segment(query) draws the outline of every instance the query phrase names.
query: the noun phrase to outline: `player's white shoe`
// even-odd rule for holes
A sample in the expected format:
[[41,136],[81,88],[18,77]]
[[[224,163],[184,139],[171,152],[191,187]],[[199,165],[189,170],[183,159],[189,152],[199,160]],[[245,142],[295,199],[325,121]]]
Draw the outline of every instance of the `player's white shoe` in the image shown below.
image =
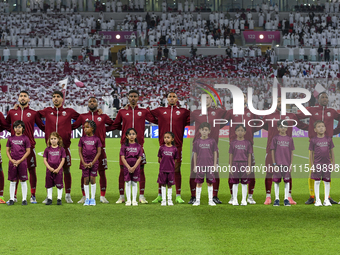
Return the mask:
[[168,202],[167,202],[169,206],[173,206],[174,205],[172,200],[168,200]]
[[70,193],[66,193],[65,197],[65,201],[68,203],[73,203],[73,199],[72,201]]
[[144,204],[148,204],[148,201],[144,198],[146,197],[140,197],[139,200],[140,203]]
[[193,206],[199,206],[200,204],[200,200],[195,199],[197,200],[193,203]]
[[234,206],[238,206],[239,204],[237,199],[234,199],[232,202],[233,207]]
[[132,206],[138,206],[138,202],[137,201],[133,201],[132,204]]
[[322,206],[321,200],[316,200],[314,204],[316,206]]
[[[43,204],[46,204],[48,199],[46,196],[45,200],[42,201]],[[84,201],[85,203],[85,200]]]
[[325,199],[323,205],[326,206],[332,206],[332,205],[329,200],[330,199]]
[[[125,202],[125,199],[121,197],[119,197],[119,198],[116,202],[116,204],[120,204]],[[131,202],[130,200],[130,204],[131,206]]]
[[106,204],[110,202],[103,196],[100,196],[100,201],[101,203],[105,203]]
[[228,204],[232,205],[233,203],[233,197],[232,195],[228,203]]
[[163,201],[163,199],[161,202],[161,206],[166,206],[167,205],[165,200]]
[[86,197],[84,196],[76,203],[80,204],[84,204],[86,199]]
[[241,202],[241,206],[246,206],[247,205],[247,201],[246,200],[242,200]]
[[209,201],[208,204],[210,206],[216,206],[216,203],[212,201]]
[[256,201],[251,197],[250,199],[248,196],[247,202],[250,204],[256,204]]
[[128,201],[124,204],[127,206],[131,206],[131,201]]

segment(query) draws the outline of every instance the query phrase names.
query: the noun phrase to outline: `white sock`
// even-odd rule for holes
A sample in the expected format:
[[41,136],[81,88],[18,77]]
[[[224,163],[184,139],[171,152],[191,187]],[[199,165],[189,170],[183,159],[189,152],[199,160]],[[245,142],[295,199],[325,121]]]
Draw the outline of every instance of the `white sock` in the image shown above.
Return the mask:
[[137,182],[135,182],[131,181],[132,189],[132,201],[134,202],[138,201],[136,200],[137,198]]
[[208,196],[209,202],[212,202],[213,200],[213,186],[208,186]]
[[325,194],[325,199],[326,201],[329,197],[330,191],[330,182],[325,182],[324,180]]
[[84,190],[86,199],[89,199],[90,196],[89,191],[89,185],[84,185]]
[[266,197],[267,199],[267,197],[271,198],[271,194],[268,194],[267,192]]
[[131,203],[131,181],[125,182],[126,185],[125,186],[126,195],[127,201],[130,201]]
[[141,195],[140,193],[139,197],[140,199],[144,198],[144,195]]
[[248,194],[248,198],[252,198],[253,196],[253,194]]
[[161,186],[161,191],[162,201],[166,201],[166,187],[165,186]]
[[10,182],[10,200],[13,200],[14,202],[15,190],[16,186],[16,182]]
[[181,194],[176,194],[176,197],[181,197]]
[[47,191],[47,198],[51,200],[52,200],[52,194],[53,188],[48,188]]
[[320,200],[319,190],[320,188],[320,181],[315,181],[314,184],[315,200],[318,201]]
[[96,189],[96,184],[91,184],[91,199],[95,199]]
[[246,201],[247,196],[247,192],[248,186],[247,184],[243,184],[241,185],[242,187],[242,201]]
[[158,193],[158,196],[162,196],[162,194],[160,193]]
[[28,200],[27,199],[27,182],[25,181],[26,182],[21,182],[22,194],[22,201]]
[[125,198],[124,195],[120,195],[120,198],[123,199]]
[[168,187],[168,201],[172,201],[172,187]]
[[288,199],[289,195],[289,194],[290,183],[289,182],[285,182],[285,188],[284,199]]
[[279,182],[274,182],[275,199],[278,200],[279,200]]
[[238,190],[238,185],[240,184],[233,184],[233,199],[236,200],[237,200]]
[[62,199],[63,189],[57,189],[57,199],[61,200]]
[[200,201],[202,187],[196,187],[196,201]]

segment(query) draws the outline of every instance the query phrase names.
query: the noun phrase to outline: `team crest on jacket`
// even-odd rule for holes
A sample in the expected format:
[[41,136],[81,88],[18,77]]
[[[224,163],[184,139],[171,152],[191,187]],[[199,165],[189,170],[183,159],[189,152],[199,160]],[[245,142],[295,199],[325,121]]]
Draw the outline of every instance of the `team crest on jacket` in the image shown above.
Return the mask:
[[63,111],[62,114],[64,116],[66,116],[66,111]]
[[98,117],[97,120],[100,121],[103,119],[100,117]]
[[248,111],[247,116],[248,117],[250,117],[250,113]]
[[180,115],[180,111],[176,111],[176,114],[179,115]]
[[26,116],[29,117],[31,116],[31,113],[27,113]]
[[211,114],[214,116],[216,115],[215,110],[214,112],[213,110]]
[[330,118],[331,114],[330,112],[329,112],[327,112],[327,116],[329,116]]
[[137,114],[138,116],[142,116],[142,112],[138,112]]

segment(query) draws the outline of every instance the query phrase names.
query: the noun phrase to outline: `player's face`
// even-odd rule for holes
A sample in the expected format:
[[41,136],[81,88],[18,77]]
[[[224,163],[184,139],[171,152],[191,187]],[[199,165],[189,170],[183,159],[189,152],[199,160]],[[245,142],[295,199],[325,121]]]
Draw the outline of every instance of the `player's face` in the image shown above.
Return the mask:
[[213,100],[212,100],[211,96],[207,94],[206,97],[206,103],[207,107],[210,107],[212,103]]
[[314,131],[318,134],[324,134],[326,130],[326,128],[324,124],[325,123],[318,123],[314,129]]
[[30,100],[28,95],[25,93],[20,93],[19,96],[18,100],[21,106],[26,106]]
[[174,93],[169,93],[168,98],[167,96],[168,104],[172,106],[176,105],[176,104],[178,100],[177,95]]
[[139,99],[139,97],[137,93],[132,93],[128,95],[129,104],[133,106],[137,105],[137,103]]
[[204,127],[204,128],[199,129],[199,131],[202,137],[208,137],[208,136],[210,133],[210,129],[208,127]]
[[88,104],[89,109],[92,111],[96,111],[98,107],[98,103],[96,99],[94,98],[90,98]]
[[235,132],[238,138],[243,138],[246,132],[243,127],[240,127],[236,129]]
[[59,141],[59,139],[55,136],[52,135],[50,138],[50,142],[52,146],[57,146]]
[[278,130],[280,134],[285,134],[286,133],[288,128],[283,126],[280,126],[279,128],[278,126]]
[[329,101],[328,96],[326,93],[322,93],[319,97],[318,101],[321,106],[327,106]]
[[89,123],[85,123],[84,127],[84,131],[86,135],[92,135],[93,133],[93,129],[90,125]]
[[165,134],[164,136],[164,140],[165,144],[169,144],[168,145],[172,143],[173,139],[174,140],[170,134]]
[[281,111],[281,97],[278,97],[277,102],[277,110],[280,111]]
[[60,107],[62,105],[63,99],[59,94],[54,94],[53,97],[53,103],[55,107]]
[[135,142],[135,140],[137,136],[137,134],[132,130],[130,130],[127,136],[127,138],[129,141],[130,142]]
[[21,125],[17,125],[19,126],[14,127],[14,131],[16,134],[17,135],[21,135],[23,132],[23,127]]

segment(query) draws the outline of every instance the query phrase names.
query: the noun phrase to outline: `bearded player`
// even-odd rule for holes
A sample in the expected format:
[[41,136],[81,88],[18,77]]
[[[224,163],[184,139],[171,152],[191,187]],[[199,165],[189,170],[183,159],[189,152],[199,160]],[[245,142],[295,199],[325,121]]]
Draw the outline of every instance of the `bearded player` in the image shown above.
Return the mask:
[[[137,139],[139,144],[143,147],[144,142],[145,124],[146,120],[153,123],[157,123],[157,121],[148,109],[139,108],[137,104],[139,99],[139,92],[136,90],[130,90],[128,94],[129,105],[128,105],[127,109],[120,109],[115,120],[113,125],[107,129],[107,131],[122,128],[122,134],[126,133],[127,129],[134,128],[137,132]],[[140,167],[140,190],[139,203],[148,203],[144,196],[145,184],[145,180],[144,167],[146,163],[145,153],[143,148],[143,154],[142,161]],[[120,167],[119,184],[119,188],[120,196],[116,203],[121,203],[125,202],[124,193],[124,168],[122,160],[119,161]],[[126,139],[124,135],[122,135],[121,140],[121,144],[124,144]]]
[[[38,112],[34,111],[35,110],[30,109],[29,105],[30,99],[29,95],[27,91],[20,91],[18,99],[19,104],[15,108],[10,110],[7,115],[6,120],[9,125],[13,125],[15,121],[20,120],[25,123],[25,129],[23,134],[28,137],[31,145],[30,152],[29,156],[26,158],[27,162],[28,170],[30,175],[29,179],[31,188],[31,196],[30,201],[33,205],[37,203],[36,198],[36,187],[37,183],[36,166],[37,166],[36,161],[35,145],[36,143],[34,137],[34,127],[35,123],[42,131],[45,131],[45,127],[39,116]],[[16,183],[15,197],[14,202],[18,201],[16,199],[18,180]],[[14,135],[14,130],[15,129],[11,128],[11,134]]]
[[[182,159],[183,136],[184,134],[185,126],[190,124],[190,111],[184,108],[180,108],[176,106],[177,104],[178,98],[175,92],[169,92],[167,96],[168,107],[159,107],[151,111],[152,115],[157,118],[159,129],[159,143],[161,147],[164,143],[164,136],[166,132],[173,132],[175,136],[175,145],[178,151],[178,155],[180,155],[180,159],[176,160],[175,167],[175,175],[176,197],[176,203],[184,203],[184,201],[181,197],[181,171],[180,171]],[[159,185],[158,194],[157,198],[151,202],[153,203],[157,203],[162,201],[161,192],[161,185]]]
[[[72,125],[72,129],[76,129],[82,125],[84,129],[85,121],[90,120],[94,121],[96,124],[96,130],[95,135],[100,139],[102,146],[101,154],[98,160],[99,164],[98,170],[100,178],[100,187],[101,193],[100,198],[100,202],[105,203],[109,203],[105,196],[107,188],[107,182],[106,175],[105,171],[107,170],[107,160],[105,147],[106,129],[106,125],[108,126],[113,124],[113,120],[111,120],[109,116],[105,114],[98,114],[98,100],[94,97],[90,97],[88,104],[89,112],[80,115],[75,123]],[[81,200],[77,202],[79,203],[84,204],[86,199],[84,189],[84,178],[81,177],[81,185],[83,196]]]
[[71,164],[71,154],[70,150],[71,140],[72,126],[71,121],[78,119],[79,115],[74,109],[70,108],[64,108],[63,105],[64,98],[63,97],[63,93],[60,91],[55,91],[52,96],[52,99],[54,107],[48,107],[40,111],[39,112],[41,118],[45,118],[45,141],[47,141],[49,137],[52,132],[57,132],[62,138],[66,155],[66,159],[63,168],[65,187],[65,199],[67,203],[73,203],[70,193],[71,191],[71,182],[72,182],[70,170]]

